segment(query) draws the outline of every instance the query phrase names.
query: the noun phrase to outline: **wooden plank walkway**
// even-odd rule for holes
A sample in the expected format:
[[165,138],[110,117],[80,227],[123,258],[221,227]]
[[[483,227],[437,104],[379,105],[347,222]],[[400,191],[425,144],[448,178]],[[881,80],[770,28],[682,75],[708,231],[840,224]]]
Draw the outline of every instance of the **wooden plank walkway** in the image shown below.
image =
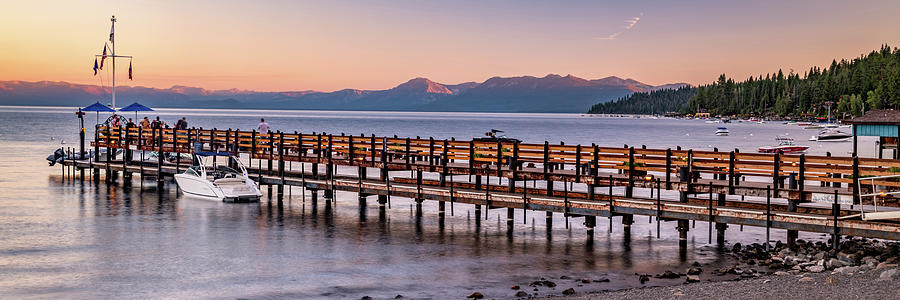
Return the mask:
[[[226,130],[155,130],[149,133],[139,129],[100,128],[91,145],[97,150],[101,148],[190,153],[196,143],[203,150],[226,151],[242,154],[254,178],[264,186],[298,186],[315,191],[345,191],[359,193],[362,201],[368,196],[377,196],[381,205],[392,196],[439,202],[442,216],[445,202],[472,204],[476,209],[507,208],[510,223],[517,208],[584,218],[591,232],[597,217],[621,216],[626,229],[637,214],[678,222],[681,237],[686,237],[687,220],[717,222],[717,237],[724,239],[724,224],[746,225],[788,230],[788,242],[792,243],[799,231],[900,240],[900,223],[889,221],[874,222],[839,218],[859,211],[861,201],[853,184],[859,177],[892,174],[900,169],[900,161],[821,156],[790,155],[660,149],[612,148],[608,147],[443,140],[412,138],[286,133],[279,132],[263,135],[253,132]],[[125,173],[125,179],[136,173],[164,178],[188,167],[186,160],[180,166],[170,163],[150,164],[117,160],[112,162],[66,161],[63,165]],[[809,203],[815,196],[849,199],[853,202],[838,204]],[[356,174],[340,174],[337,167],[354,169]],[[900,186],[896,181],[878,182],[889,187]],[[379,173],[374,177],[366,175],[373,167]],[[397,171],[409,172],[409,177],[396,176]],[[297,163],[308,171],[301,174]],[[738,196],[752,200],[737,201]]]

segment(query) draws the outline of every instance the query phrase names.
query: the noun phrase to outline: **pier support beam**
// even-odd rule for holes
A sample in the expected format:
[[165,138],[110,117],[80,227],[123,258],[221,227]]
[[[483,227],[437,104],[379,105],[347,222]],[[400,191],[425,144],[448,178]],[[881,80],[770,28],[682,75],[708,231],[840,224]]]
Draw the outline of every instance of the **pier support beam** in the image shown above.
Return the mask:
[[[795,249],[796,247],[796,241],[798,237],[798,231],[796,230],[787,230],[787,243],[789,248],[791,249]],[[799,201],[793,200],[788,200],[788,210],[791,212],[796,212],[798,207]]]
[[622,216],[623,232],[625,242],[629,242],[631,237],[631,225],[634,223],[632,214],[623,214]]
[[[725,233],[728,226],[726,223],[718,223],[718,221],[715,225],[716,231],[716,239],[718,247],[723,247],[725,243]],[[717,205],[722,207],[726,206],[726,194],[718,194]]]
[[589,242],[592,242],[594,238],[594,229],[596,226],[596,216],[585,216],[585,220],[584,224],[586,227],[587,238]]
[[513,208],[507,208],[507,234],[511,234],[513,233],[514,223],[514,217],[515,209]]
[[679,248],[683,250],[687,249],[687,236],[689,229],[689,221],[687,220],[677,220],[677,225],[676,230],[678,231],[679,235]]

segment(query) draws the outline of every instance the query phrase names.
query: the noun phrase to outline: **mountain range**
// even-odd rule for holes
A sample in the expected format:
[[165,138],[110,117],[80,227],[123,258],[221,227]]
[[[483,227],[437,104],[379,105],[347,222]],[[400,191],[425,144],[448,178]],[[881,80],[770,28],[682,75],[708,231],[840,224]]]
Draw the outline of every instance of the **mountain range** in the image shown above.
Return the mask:
[[[678,83],[655,86],[613,76],[590,80],[569,75],[565,76],[550,74],[543,77],[526,76],[512,77],[494,77],[482,82],[469,82],[452,85],[438,83],[425,78],[414,78],[393,88],[385,90],[370,90],[348,89],[331,92],[311,91],[263,92],[233,89],[223,90],[209,90],[197,87],[177,86],[165,89],[136,86],[117,86],[117,101],[121,107],[136,101],[151,107],[190,108],[230,108],[340,110],[423,111],[512,112],[578,113],[586,111],[594,104],[613,100],[633,93],[680,87],[688,84]],[[30,82],[20,81],[0,81],[0,105],[85,106],[97,101],[109,103],[109,87],[51,81]]]

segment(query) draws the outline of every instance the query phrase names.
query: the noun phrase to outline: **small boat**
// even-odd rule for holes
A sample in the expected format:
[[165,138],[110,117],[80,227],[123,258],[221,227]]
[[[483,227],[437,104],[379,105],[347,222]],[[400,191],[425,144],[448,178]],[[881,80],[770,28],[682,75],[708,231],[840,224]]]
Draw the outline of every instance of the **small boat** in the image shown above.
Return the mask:
[[853,136],[849,134],[835,129],[828,129],[821,131],[818,135],[810,137],[810,141],[827,142],[842,142],[850,140]]
[[772,146],[767,146],[759,147],[758,151],[762,153],[777,153],[781,154],[786,153],[798,153],[806,151],[810,146],[797,145],[794,143],[794,139],[787,137],[780,136],[776,138],[778,145]]
[[724,127],[718,127],[715,133],[715,135],[720,136],[727,136],[729,133],[728,129]]
[[704,122],[708,124],[721,123],[721,121],[719,120],[708,120]]
[[497,133],[502,133],[505,131],[494,129],[492,129],[488,132],[486,132],[484,137],[479,137],[473,138],[473,141],[486,142],[492,142],[497,143],[495,142],[510,143],[520,143],[521,140],[513,138],[506,137],[505,135],[497,135]]
[[247,171],[239,160],[229,152],[205,152],[195,152],[193,156],[194,165],[181,174],[176,174],[175,179],[179,187],[185,194],[229,202],[257,202],[262,195],[255,182],[249,178]]
[[804,129],[821,129],[825,127],[821,124],[810,124],[806,126],[805,125]]
[[796,125],[805,127],[808,126],[812,125],[812,123],[810,122],[797,122]]

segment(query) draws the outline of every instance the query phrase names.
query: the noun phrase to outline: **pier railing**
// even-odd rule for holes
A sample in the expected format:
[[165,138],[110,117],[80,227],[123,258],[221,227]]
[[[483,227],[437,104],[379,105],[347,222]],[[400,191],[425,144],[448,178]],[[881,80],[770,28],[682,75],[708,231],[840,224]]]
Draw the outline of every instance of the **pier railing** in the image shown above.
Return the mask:
[[[310,133],[270,132],[266,134],[250,131],[193,128],[184,130],[99,127],[91,146],[140,150],[188,153],[194,150],[194,145],[201,145],[202,149],[249,154],[251,158],[281,161],[297,161],[380,167],[391,169],[448,169],[448,173],[459,174],[491,173],[516,180],[541,179],[602,185],[610,182],[606,177],[613,173],[617,182],[628,181],[629,186],[655,178],[659,178],[666,188],[699,193],[711,191],[705,187],[733,195],[736,190],[762,190],[772,187],[775,197],[802,200],[810,199],[812,193],[830,194],[836,189],[842,194],[854,196],[854,202],[858,202],[857,179],[900,174],[900,160],[807,155],[803,154],[764,154],[733,151],[702,151],[679,149],[648,149],[644,147],[607,147],[596,145],[582,145],[494,142],[467,140]],[[875,180],[876,185],[900,189],[900,179]]]

